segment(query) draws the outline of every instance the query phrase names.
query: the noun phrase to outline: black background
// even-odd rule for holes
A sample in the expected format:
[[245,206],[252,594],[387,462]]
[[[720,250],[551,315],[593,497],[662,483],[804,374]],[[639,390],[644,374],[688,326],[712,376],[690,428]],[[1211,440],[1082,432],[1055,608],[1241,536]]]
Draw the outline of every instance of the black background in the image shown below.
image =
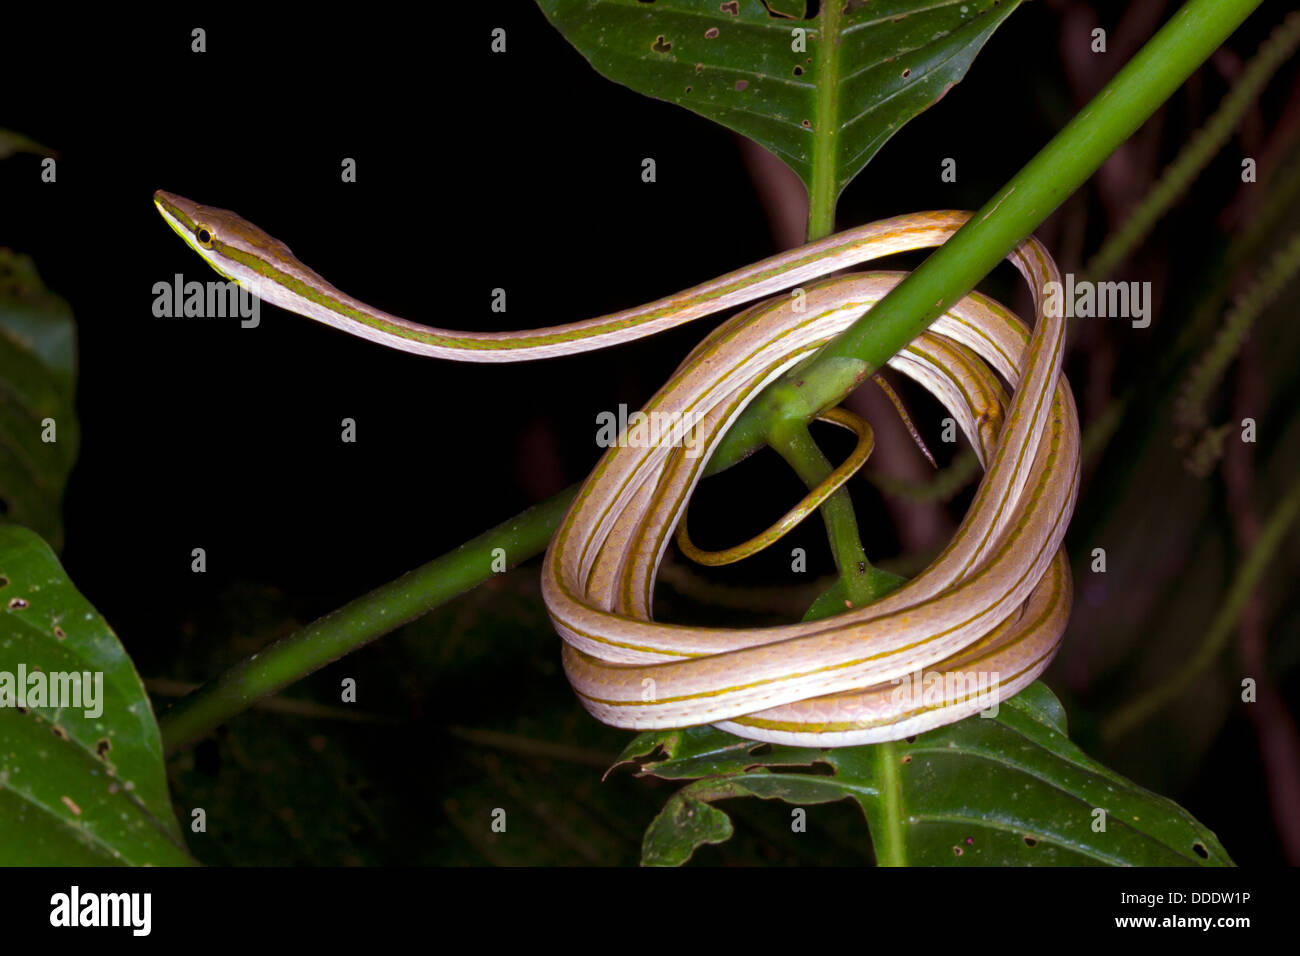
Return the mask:
[[[697,116],[600,79],[529,2],[280,15],[268,8],[175,9],[72,26],[54,17],[4,36],[9,87],[3,124],[59,150],[58,184],[40,184],[34,156],[0,162],[0,242],[32,255],[48,285],[69,299],[79,322],[81,451],[67,494],[65,564],[74,582],[113,625],[142,674],[204,680],[269,632],[265,616],[306,622],[442,553],[582,477],[598,457],[593,438],[596,413],[647,399],[714,320],[605,352],[539,363],[476,366],[427,360],[373,346],[266,306],[256,330],[229,320],[155,319],[151,310],[155,281],[214,278],[156,215],[150,196],[157,187],[237,211],[289,244],[299,258],[352,295],[401,316],[449,328],[528,328],[586,318],[650,300],[777,251],[733,135]],[[1073,108],[1060,75],[1056,14],[1046,4],[1029,3],[993,36],[965,82],[893,138],[840,201],[841,226],[925,208],[977,208],[1070,118]],[[1216,748],[1222,760],[1172,795],[1212,828],[1239,862],[1278,862],[1248,734],[1239,718]],[[801,489],[775,462],[761,456],[704,491],[698,509],[721,508],[741,528],[751,499],[775,513]],[[425,702],[424,731],[373,743],[376,759],[416,759],[428,745],[427,727],[510,706],[490,686],[470,684]],[[1194,272],[1198,228],[1225,193],[1209,186],[1151,239]],[[888,558],[900,549],[873,493],[857,490],[869,552]],[[1280,5],[1269,3],[1230,43],[1245,56],[1271,26]],[[411,785],[435,795],[447,767],[410,770]],[[1185,137],[1190,110],[1180,104],[1163,119],[1171,142]],[[816,570],[830,570],[819,527],[804,534]],[[506,27],[508,54],[489,53],[488,31]],[[939,182],[940,159],[958,159],[958,183]],[[1142,350],[1122,354],[1120,380],[1136,374]],[[494,286],[508,289],[508,313],[488,310]],[[190,53],[192,27],[207,29],[207,54]],[[985,287],[1008,296],[1013,286],[1005,267]],[[338,440],[343,417],[358,421],[357,444]],[[208,573],[190,573],[193,547],[207,549]],[[1196,94],[1217,102],[1223,84],[1211,76]],[[358,182],[340,182],[342,158],[357,160]],[[641,159],[656,158],[658,182],[641,182]],[[781,563],[758,563],[756,580],[775,581]],[[1102,23],[1114,22],[1123,4],[1097,3]],[[395,845],[382,857],[392,862],[424,858]],[[919,400],[918,418],[933,425],[934,408]],[[723,521],[712,544],[736,539]],[[1232,156],[1211,167],[1232,179]],[[384,654],[382,640],[356,664]],[[1141,765],[1121,768],[1144,783]],[[538,652],[558,658],[558,640]],[[558,670],[546,679],[563,693]]]

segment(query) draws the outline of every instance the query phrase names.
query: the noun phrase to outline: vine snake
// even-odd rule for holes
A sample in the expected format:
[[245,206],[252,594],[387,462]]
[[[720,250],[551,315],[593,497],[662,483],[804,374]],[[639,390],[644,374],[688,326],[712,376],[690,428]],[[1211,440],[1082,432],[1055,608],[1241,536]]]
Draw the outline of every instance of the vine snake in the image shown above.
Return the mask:
[[[286,246],[236,214],[158,191],[154,203],[170,227],[219,273],[274,305],[392,348],[456,361],[509,362],[577,353],[644,337],[702,316],[763,299],[725,322],[697,347],[642,411],[694,419],[698,454],[687,454],[682,442],[629,442],[609,449],[583,484],[547,550],[542,571],[543,601],[563,643],[564,670],[587,711],[606,723],[632,729],[674,728],[710,723],[746,738],[776,743],[830,747],[899,739],[968,716],[1018,692],[1046,669],[1062,637],[1073,597],[1063,542],[1079,481],[1079,426],[1072,394],[1062,374],[1065,320],[1047,308],[1046,286],[1061,276],[1045,247],[1030,237],[1007,256],[1031,286],[1037,314],[1032,332],[1006,308],[977,292],[965,297],[888,363],[932,392],[958,422],[986,470],[970,508],[948,546],[920,575],[868,606],[816,621],[747,630],[655,623],[650,610],[656,572],[709,455],[744,407],[770,383],[868,310],[902,278],[901,273],[830,274],[874,258],[940,245],[968,219],[967,212],[924,212],[878,221],[783,253],[649,304],[586,321],[521,332],[479,333],[436,329],[390,315],[344,294],[296,259]],[[767,297],[799,285],[803,295]],[[1009,399],[998,375],[1014,388]]]

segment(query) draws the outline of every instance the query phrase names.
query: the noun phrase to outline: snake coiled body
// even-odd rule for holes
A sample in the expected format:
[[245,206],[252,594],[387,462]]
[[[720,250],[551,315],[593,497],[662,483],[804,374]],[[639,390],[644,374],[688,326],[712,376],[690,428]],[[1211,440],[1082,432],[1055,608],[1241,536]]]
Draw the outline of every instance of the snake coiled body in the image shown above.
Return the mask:
[[877,222],[795,249],[645,306],[578,323],[516,333],[472,333],[437,329],[400,319],[346,296],[294,258],[288,248],[232,212],[201,206],[160,190],[155,204],[173,229],[217,270],[271,303],[391,347],[454,361],[513,361],[569,354],[624,342],[797,286],[804,294],[763,300],[723,324],[699,345],[642,411],[694,423],[694,448],[675,440],[621,443],[607,451],[583,485],[547,550],[542,573],[543,598],[564,645],[564,669],[587,711],[606,723],[635,730],[710,724],[755,740],[815,746],[844,746],[901,738],[968,716],[1018,692],[1045,669],[1059,644],[1072,605],[1069,568],[1061,545],[1074,506],[1079,477],[1079,425],[1071,392],[1062,374],[1065,320],[1046,309],[1048,284],[1061,278],[1048,252],[1031,238],[1008,256],[1033,291],[1037,315],[1032,332],[1003,306],[975,292],[963,299],[888,363],[932,392],[956,419],[986,469],[974,500],[948,547],[922,573],[879,601],[827,619],[767,628],[730,629],[657,624],[650,613],[656,572],[711,452],[746,405],[769,384],[867,311],[903,277],[900,273],[829,274],[882,256],[941,244],[967,220],[964,212],[917,213]]

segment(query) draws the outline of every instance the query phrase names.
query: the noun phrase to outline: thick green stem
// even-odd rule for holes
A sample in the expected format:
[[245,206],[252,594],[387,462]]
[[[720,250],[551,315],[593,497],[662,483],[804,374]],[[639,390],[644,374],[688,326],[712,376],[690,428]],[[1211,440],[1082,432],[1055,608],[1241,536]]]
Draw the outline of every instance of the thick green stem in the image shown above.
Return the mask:
[[871,831],[872,841],[878,866],[902,867],[908,865],[908,861],[903,830],[904,813],[899,766],[898,743],[893,741],[886,741],[869,748],[879,795],[879,807]]
[[968,292],[1090,176],[1157,109],[1263,0],[1191,0],[1147,43],[1104,89],[960,230],[865,315],[807,361],[776,382],[745,410],[710,460],[709,474],[723,470],[759,448],[778,420],[795,417],[807,421],[818,412],[839,402],[857,383],[841,374],[845,358],[866,363],[859,380],[871,374]]
[[544,551],[578,488],[574,486],[484,533],[452,551],[376,589],[243,660],[215,680],[177,702],[159,721],[165,748],[169,752],[200,737],[256,702],[482,583],[495,572],[512,567]]
[[[708,462],[707,475],[726,469],[765,444],[780,422],[793,419],[806,423],[818,412],[837,403],[963,296],[1102,164],[1228,36],[1263,0],[1190,0],[1097,97],[965,226],[863,318],[768,390],[745,411]],[[572,488],[444,556],[363,597],[240,664],[180,702],[162,720],[164,740],[169,750],[196,738],[258,700],[478,584],[491,574],[491,548],[504,547],[508,565],[542,552],[572,498]],[[818,218],[809,228],[829,231],[833,205],[815,198],[828,188],[822,183],[813,189]]]

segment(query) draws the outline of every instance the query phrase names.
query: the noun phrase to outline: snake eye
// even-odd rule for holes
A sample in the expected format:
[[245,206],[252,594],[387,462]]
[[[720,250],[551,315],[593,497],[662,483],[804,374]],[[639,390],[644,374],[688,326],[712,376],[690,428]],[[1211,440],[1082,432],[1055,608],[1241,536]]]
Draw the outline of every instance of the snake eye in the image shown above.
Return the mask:
[[215,238],[215,234],[211,228],[203,224],[196,224],[195,229],[195,236],[200,245],[211,250]]

